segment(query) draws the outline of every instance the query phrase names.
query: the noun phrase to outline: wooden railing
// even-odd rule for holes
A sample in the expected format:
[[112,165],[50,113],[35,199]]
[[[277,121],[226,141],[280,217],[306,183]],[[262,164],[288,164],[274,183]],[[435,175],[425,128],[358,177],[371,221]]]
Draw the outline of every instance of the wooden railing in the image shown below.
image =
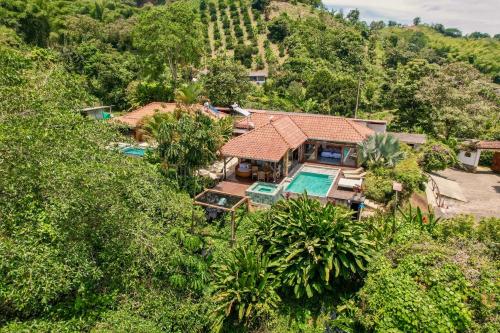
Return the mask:
[[444,200],[440,193],[439,187],[438,186],[434,179],[432,178],[430,174],[426,174],[428,178],[430,181],[432,187],[431,190],[434,195],[436,199],[437,206],[441,208],[444,207]]

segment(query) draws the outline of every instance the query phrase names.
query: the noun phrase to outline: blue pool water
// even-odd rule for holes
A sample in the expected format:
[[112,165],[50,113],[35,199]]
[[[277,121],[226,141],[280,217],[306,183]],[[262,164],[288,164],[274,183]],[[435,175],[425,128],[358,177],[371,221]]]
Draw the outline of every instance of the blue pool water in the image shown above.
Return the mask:
[[301,171],[300,173],[296,175],[289,185],[287,186],[286,191],[301,194],[307,191],[307,194],[314,196],[326,197],[331,186],[334,180],[334,176],[323,174],[314,173]]
[[269,193],[273,192],[277,189],[277,185],[269,184],[264,184],[260,183],[252,189],[254,190],[252,191],[263,193]]
[[146,149],[144,148],[131,147],[127,147],[122,150],[123,153],[130,156],[141,157],[142,157],[145,155]]

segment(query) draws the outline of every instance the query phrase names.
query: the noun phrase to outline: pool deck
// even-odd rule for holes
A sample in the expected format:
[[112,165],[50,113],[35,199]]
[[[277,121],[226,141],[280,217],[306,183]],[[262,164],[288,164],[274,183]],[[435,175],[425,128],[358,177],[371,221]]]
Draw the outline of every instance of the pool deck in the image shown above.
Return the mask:
[[[290,173],[288,177],[294,177],[297,171],[301,169],[301,166],[319,167],[323,168],[336,169],[340,171],[328,193],[326,199],[328,201],[339,201],[337,200],[345,201],[353,199],[357,193],[350,191],[342,190],[338,189],[338,183],[342,177],[342,170],[352,170],[356,168],[348,167],[341,167],[333,165],[329,165],[320,163],[316,163],[306,162],[306,163],[297,165],[297,167]],[[247,178],[236,177],[234,173],[228,173],[227,179],[217,184],[214,188],[216,190],[235,195],[242,196],[246,196],[246,190],[258,180]],[[278,184],[282,182],[285,177],[283,177],[276,183]]]
[[246,191],[250,186],[253,183],[243,183],[226,180],[221,182],[217,184],[214,188],[216,190],[234,195],[241,196],[246,196]]

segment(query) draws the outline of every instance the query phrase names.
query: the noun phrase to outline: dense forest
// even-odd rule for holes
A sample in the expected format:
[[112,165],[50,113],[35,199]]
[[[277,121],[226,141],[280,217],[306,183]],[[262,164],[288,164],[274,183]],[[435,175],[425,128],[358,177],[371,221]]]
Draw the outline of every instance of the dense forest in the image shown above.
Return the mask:
[[[450,219],[437,218],[432,212],[413,208],[405,200],[415,191],[420,191],[427,171],[443,169],[454,163],[454,151],[462,139],[500,139],[500,38],[477,33],[465,36],[439,25],[416,24],[408,27],[392,22],[362,22],[356,9],[347,14],[328,12],[319,1],[219,0],[145,1],[141,0],[0,0],[0,332],[496,332],[500,331],[498,295],[500,219],[460,216]],[[193,196],[210,183],[193,172],[217,160],[217,151],[230,135],[233,124],[192,113],[191,106],[201,100],[225,107],[235,102],[248,107],[388,120],[390,129],[427,134],[430,143],[417,154],[397,145],[398,154],[377,158],[366,153],[368,196],[391,207],[390,211],[353,222],[349,209],[322,204],[307,196],[281,201],[266,211],[237,212],[237,242],[231,246],[229,216],[223,215],[216,221],[207,221],[202,209],[193,205]],[[128,158],[110,147],[112,142],[127,141],[119,124],[82,118],[78,110],[91,105],[110,105],[124,113],[152,101],[177,101],[180,113],[152,118],[140,129],[159,144],[145,159]],[[269,78],[261,87],[248,82],[248,70],[268,70]],[[390,186],[395,179],[407,188],[397,210]]]

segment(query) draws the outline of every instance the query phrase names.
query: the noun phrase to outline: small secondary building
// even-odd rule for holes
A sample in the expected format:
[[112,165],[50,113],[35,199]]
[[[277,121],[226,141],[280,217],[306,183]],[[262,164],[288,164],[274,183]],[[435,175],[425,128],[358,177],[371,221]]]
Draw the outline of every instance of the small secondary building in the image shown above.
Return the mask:
[[253,71],[249,72],[248,77],[250,81],[259,85],[261,85],[265,83],[268,77],[268,72],[265,70],[259,70],[257,71]]
[[113,117],[112,112],[112,106],[97,106],[93,107],[89,107],[85,108],[79,110],[81,115],[94,119],[110,119]]
[[493,157],[491,169],[496,172],[500,172],[500,141],[476,141],[472,140],[463,144],[463,146],[460,150],[458,154],[458,159],[464,166],[470,170],[474,171],[477,169],[482,151],[491,151],[495,152]]
[[409,133],[387,132],[397,138],[399,141],[404,143],[415,149],[419,149],[426,141],[426,135],[424,134]]
[[[141,141],[142,139],[140,134],[137,130],[141,123],[145,118],[150,117],[158,113],[173,113],[179,106],[175,103],[157,102],[153,102],[118,117],[113,118],[113,120],[120,123],[128,126],[132,132],[132,134],[136,140]],[[198,111],[203,113],[212,118],[220,118],[226,116],[225,114],[220,112],[215,108],[209,105],[195,105],[194,108]]]

